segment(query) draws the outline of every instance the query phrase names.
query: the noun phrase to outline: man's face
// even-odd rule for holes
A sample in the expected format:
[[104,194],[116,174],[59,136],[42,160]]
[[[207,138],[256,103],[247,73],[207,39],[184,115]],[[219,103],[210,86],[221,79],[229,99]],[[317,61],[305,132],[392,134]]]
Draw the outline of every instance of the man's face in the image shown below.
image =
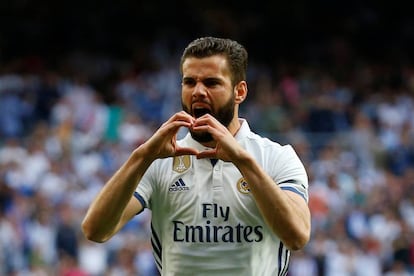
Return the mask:
[[[235,102],[235,94],[232,85],[230,72],[228,68],[227,61],[224,56],[218,55],[205,58],[189,58],[184,61],[183,65],[182,94],[182,109],[196,118],[208,113],[215,117],[220,123],[227,127],[234,118]],[[209,142],[213,140],[212,136],[208,132],[200,133],[195,133],[190,130],[192,137],[199,142]]]

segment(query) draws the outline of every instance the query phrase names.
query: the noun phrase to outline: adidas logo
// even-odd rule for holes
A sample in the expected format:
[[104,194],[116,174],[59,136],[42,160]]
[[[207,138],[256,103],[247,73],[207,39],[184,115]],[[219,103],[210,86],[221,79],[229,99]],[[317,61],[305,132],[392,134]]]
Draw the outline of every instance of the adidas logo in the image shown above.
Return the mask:
[[188,191],[189,189],[189,187],[187,187],[184,181],[180,178],[172,184],[171,185],[169,188],[169,192],[173,192]]

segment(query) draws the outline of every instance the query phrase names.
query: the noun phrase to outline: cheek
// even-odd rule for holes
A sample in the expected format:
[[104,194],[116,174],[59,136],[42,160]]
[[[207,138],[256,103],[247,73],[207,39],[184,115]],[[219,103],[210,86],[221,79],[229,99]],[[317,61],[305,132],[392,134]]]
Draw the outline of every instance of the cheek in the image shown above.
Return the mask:
[[184,97],[189,98],[191,97],[193,93],[193,89],[191,87],[184,85],[181,88],[181,95],[184,99]]
[[181,103],[185,111],[190,112],[191,110],[191,106],[192,98],[191,93],[187,93],[183,90],[181,94]]

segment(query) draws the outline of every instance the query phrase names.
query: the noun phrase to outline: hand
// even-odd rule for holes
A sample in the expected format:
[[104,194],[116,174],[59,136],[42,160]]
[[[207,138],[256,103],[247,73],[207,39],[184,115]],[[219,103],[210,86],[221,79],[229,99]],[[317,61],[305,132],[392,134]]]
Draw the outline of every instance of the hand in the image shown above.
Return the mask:
[[196,154],[198,159],[205,158],[215,158],[220,159],[224,161],[234,161],[240,154],[243,150],[241,146],[237,142],[232,133],[216,119],[210,114],[206,114],[196,119],[192,125],[191,129],[196,132],[207,132],[211,134],[215,142],[215,148],[208,150],[203,151]]
[[175,114],[166,121],[154,134],[145,144],[145,146],[151,157],[155,159],[183,155],[195,155],[199,152],[196,149],[179,147],[176,142],[177,133],[180,127],[185,127],[190,128],[194,122],[194,118],[187,113],[182,111]]

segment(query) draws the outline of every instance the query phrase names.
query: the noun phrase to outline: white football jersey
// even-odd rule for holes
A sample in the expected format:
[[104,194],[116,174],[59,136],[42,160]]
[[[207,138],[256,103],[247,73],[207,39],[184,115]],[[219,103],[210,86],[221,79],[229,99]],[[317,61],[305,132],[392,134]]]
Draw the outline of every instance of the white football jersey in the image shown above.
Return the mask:
[[[230,162],[219,160],[215,165],[208,159],[197,160],[195,156],[182,156],[173,158],[159,159],[153,162],[137,187],[135,195],[152,213],[152,243],[155,260],[162,275],[287,275],[290,252],[266,224],[256,205],[254,198],[250,193],[248,185],[237,168]],[[235,138],[257,161],[281,188],[293,191],[303,196],[304,200],[308,201],[308,178],[302,163],[291,146],[283,146],[251,132],[247,122],[242,119],[242,125]],[[178,142],[181,147],[191,147],[201,150],[205,148],[188,134]]]

